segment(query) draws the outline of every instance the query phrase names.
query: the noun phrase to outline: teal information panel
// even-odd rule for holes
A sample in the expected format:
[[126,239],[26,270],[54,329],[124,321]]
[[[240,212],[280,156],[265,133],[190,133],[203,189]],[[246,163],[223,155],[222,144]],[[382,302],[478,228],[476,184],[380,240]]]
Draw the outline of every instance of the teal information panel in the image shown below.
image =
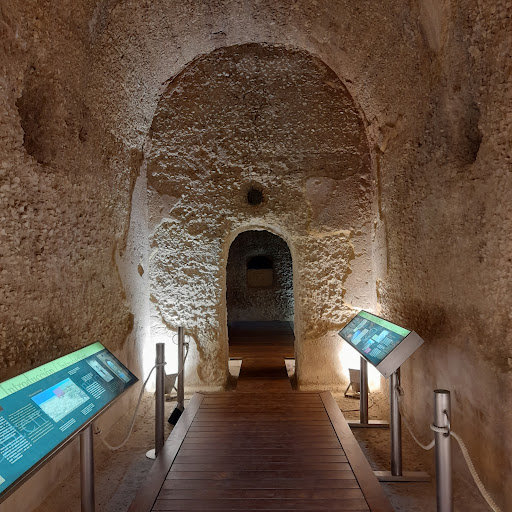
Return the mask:
[[364,357],[373,365],[378,366],[384,359],[389,354],[412,332],[381,318],[364,311],[362,311],[357,315],[338,333],[342,338],[349,343]]
[[91,345],[4,382],[0,384],[0,500],[26,473],[93,418],[126,389],[139,380],[125,367],[100,342]]

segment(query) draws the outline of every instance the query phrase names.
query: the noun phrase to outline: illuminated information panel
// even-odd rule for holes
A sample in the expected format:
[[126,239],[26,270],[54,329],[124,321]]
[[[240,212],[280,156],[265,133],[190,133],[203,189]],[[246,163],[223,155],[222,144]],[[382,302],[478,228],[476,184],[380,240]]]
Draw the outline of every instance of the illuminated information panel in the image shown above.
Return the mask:
[[0,384],[0,502],[30,470],[49,457],[52,452],[86,424],[91,422],[101,411],[129,387],[139,380],[125,367],[99,342],[91,345],[4,382]]
[[424,341],[414,332],[406,329],[365,311],[361,311],[339,332],[340,336],[351,345],[369,362],[374,365],[387,379]]

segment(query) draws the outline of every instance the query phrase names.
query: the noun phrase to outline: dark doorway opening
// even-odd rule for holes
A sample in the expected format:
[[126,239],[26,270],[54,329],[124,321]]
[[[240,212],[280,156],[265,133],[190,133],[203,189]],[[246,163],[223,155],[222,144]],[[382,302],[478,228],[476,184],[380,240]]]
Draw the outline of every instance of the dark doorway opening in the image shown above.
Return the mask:
[[236,386],[238,390],[255,391],[259,388],[266,389],[291,389],[289,375],[293,379],[294,357],[293,315],[294,311],[292,258],[287,243],[278,236],[266,231],[246,231],[237,236],[230,248],[227,266],[227,306],[230,364],[230,371],[234,377],[239,377]]

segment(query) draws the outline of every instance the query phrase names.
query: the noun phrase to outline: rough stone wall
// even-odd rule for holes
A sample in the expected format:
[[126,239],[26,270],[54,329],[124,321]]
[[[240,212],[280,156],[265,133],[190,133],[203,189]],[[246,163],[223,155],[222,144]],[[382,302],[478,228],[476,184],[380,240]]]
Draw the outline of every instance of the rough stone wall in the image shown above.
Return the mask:
[[[88,22],[93,6],[87,3],[14,1],[0,4],[0,380],[6,379],[96,341],[100,341],[139,373],[138,355],[135,346],[140,338],[140,318],[135,319],[135,302],[142,306],[139,298],[134,300],[127,282],[130,273],[142,281],[136,270],[137,260],[130,264],[134,248],[128,244],[132,193],[141,162],[140,152],[124,146],[115,135],[104,130],[102,120],[92,114],[86,92],[91,67]],[[60,458],[65,464],[42,473],[28,493],[23,488],[6,503],[7,510],[32,510],[76,461],[76,451],[67,448]],[[109,411],[110,422],[126,412],[126,405]]]
[[[238,321],[293,321],[294,308],[293,287],[293,274],[291,254],[286,242],[281,238],[266,231],[246,231],[238,235],[231,245],[227,262],[226,277],[227,288],[226,293],[228,324]],[[248,262],[253,258],[259,256],[269,258],[272,262],[273,284],[269,287],[257,287],[249,286],[248,279]]]
[[65,8],[29,6],[22,2],[2,11],[2,69],[3,73],[0,190],[1,251],[0,294],[0,378],[6,378],[99,339],[115,351],[121,348],[133,326],[133,318],[126,302],[116,260],[125,248],[133,184],[132,173],[138,172],[141,161],[137,153],[125,150],[113,137],[102,130],[100,121],[91,117],[84,96],[89,65],[82,25],[74,23],[74,16],[86,18],[83,11],[68,13]]
[[[417,401],[407,400],[407,411],[421,432],[431,420],[427,406],[431,388],[446,385],[457,393],[455,416],[467,418],[461,427],[479,470],[505,510],[512,507],[510,489],[504,487],[512,454],[509,437],[503,438],[510,422],[511,372],[503,364],[512,344],[506,309],[511,282],[509,257],[510,209],[506,194],[510,189],[510,3],[472,0],[364,1],[300,0],[293,3],[272,0],[193,2],[123,0],[32,2],[14,0],[0,6],[1,130],[0,188],[7,184],[0,211],[7,228],[0,226],[1,244],[9,255],[25,251],[19,259],[1,257],[2,292],[12,297],[30,285],[16,274],[32,256],[13,234],[24,219],[7,220],[16,213],[16,206],[38,188],[40,180],[52,193],[40,192],[40,202],[53,195],[53,202],[71,204],[72,195],[93,175],[89,156],[113,171],[90,179],[85,196],[116,204],[105,241],[116,232],[126,233],[128,222],[118,222],[129,207],[125,194],[136,175],[137,161],[168,78],[176,76],[192,59],[221,47],[258,42],[303,49],[321,58],[341,79],[364,114],[377,172],[373,259],[374,272],[367,272],[365,258],[354,259],[345,282],[345,302],[360,307],[366,299],[358,294],[359,285],[375,285],[373,276],[379,276],[377,287],[384,314],[416,330],[427,340],[423,349],[402,369],[410,394],[421,393]],[[60,96],[54,109],[44,109],[46,120],[28,136],[28,151],[22,147],[23,134],[18,109],[30,118],[32,92],[17,104],[31,62],[44,63],[44,94]],[[144,215],[133,216],[127,248],[120,262],[131,310],[144,311],[142,302],[134,307],[140,284],[148,275],[139,234],[144,231]],[[107,275],[106,284],[115,323],[125,324],[112,271],[113,263],[101,248],[94,254]],[[77,166],[81,128],[69,136],[64,123],[72,125],[82,118],[91,120],[90,155]],[[34,283],[45,273],[54,276],[60,267],[37,265],[30,275]],[[19,309],[2,299],[2,316],[12,325]],[[52,159],[69,162],[75,173],[56,173]],[[138,206],[143,207],[144,174],[137,182]],[[176,199],[160,196],[157,207],[166,209]],[[468,327],[478,325],[484,333],[495,332],[493,342]],[[31,312],[25,306],[20,293],[19,316],[26,319]],[[46,313],[47,295],[31,302]],[[450,351],[451,344],[468,354],[464,361]],[[136,328],[130,338],[129,353],[140,333]],[[322,316],[320,301],[307,303]],[[121,154],[100,150],[110,145],[118,147]],[[13,168],[20,168],[20,183],[14,183]],[[19,326],[13,339],[28,338]],[[9,370],[14,374],[26,364],[22,361]],[[37,91],[37,82],[27,83],[27,91]],[[97,306],[86,301],[92,319]],[[327,190],[336,192],[335,183],[326,180]],[[81,96],[86,107],[72,105]],[[66,117],[60,103],[75,114]],[[70,296],[81,293],[79,281]],[[497,419],[490,410],[506,411]],[[105,218],[102,207],[94,219]],[[76,236],[85,236],[86,228],[79,229]],[[484,261],[474,259],[480,251]],[[142,276],[136,270],[141,260]],[[107,198],[103,188],[112,189]]]
[[[384,313],[418,332],[427,342],[404,368],[403,376],[408,416],[413,418],[416,429],[426,437],[432,416],[432,389],[445,388],[452,391],[452,428],[464,438],[484,483],[503,510],[512,509],[512,493],[506,475],[512,475],[512,438],[508,433],[512,419],[512,315],[510,305],[510,292],[512,288],[512,210],[510,200],[512,188],[512,11],[510,2],[421,2],[419,19],[430,62],[430,95],[417,106],[422,115],[421,122],[405,121],[379,159],[382,178],[382,210],[387,229],[388,268],[379,290]],[[471,481],[457,450],[455,474]],[[475,511],[486,506],[477,502]]]
[[[341,343],[335,332],[346,320],[351,311],[344,298],[353,259],[366,262],[366,282],[356,291],[370,305],[375,292],[371,279],[372,179],[367,141],[362,120],[349,94],[334,73],[320,61],[305,52],[281,47],[251,44],[221,49],[198,59],[170,82],[161,100],[152,125],[151,148],[147,162],[151,220],[151,298],[164,324],[174,330],[181,322],[194,336],[187,375],[190,388],[223,387],[227,376],[226,265],[230,243],[239,232],[252,228],[265,228],[282,236],[290,248],[294,263],[295,319],[298,382],[303,387],[342,386],[341,369],[337,355]],[[262,189],[264,200],[260,206],[247,203],[247,192],[253,185]]]

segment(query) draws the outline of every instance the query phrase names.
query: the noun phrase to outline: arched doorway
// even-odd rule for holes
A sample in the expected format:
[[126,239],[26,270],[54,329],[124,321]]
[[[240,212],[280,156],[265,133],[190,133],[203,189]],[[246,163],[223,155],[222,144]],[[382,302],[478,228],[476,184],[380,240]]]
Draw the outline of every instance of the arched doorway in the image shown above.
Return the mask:
[[234,377],[238,377],[237,389],[251,390],[255,387],[289,388],[288,374],[292,373],[294,358],[294,339],[293,328],[294,308],[292,256],[286,241],[274,234],[263,230],[251,230],[240,233],[231,244],[227,263],[226,278],[226,295],[230,364],[230,372]]
[[327,65],[303,49],[255,43],[220,48],[199,57],[169,81],[156,109],[146,158],[151,256],[149,260],[151,337],[156,339],[160,332],[172,332],[181,324],[193,338],[187,364],[186,381],[188,391],[216,391],[225,387],[228,380],[228,327],[226,301],[226,269],[230,244],[236,234],[251,229],[273,231],[286,239],[293,256],[295,307],[295,347],[297,383],[302,390],[346,389],[345,360],[340,361],[340,339],[337,333],[353,313],[353,305],[372,307],[376,294],[373,253],[374,229],[374,180],[364,120],[345,85]]

